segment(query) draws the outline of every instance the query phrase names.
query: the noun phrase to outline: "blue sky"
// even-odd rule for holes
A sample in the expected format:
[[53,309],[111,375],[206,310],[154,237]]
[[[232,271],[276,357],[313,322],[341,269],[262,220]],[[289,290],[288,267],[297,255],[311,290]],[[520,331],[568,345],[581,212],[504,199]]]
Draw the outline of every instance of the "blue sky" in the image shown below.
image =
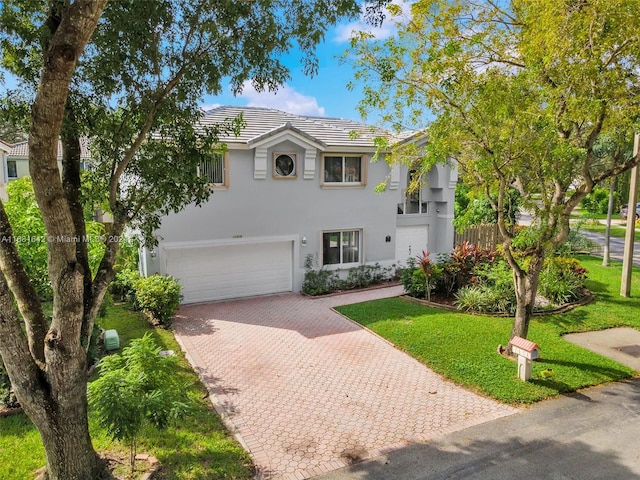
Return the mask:
[[[365,30],[371,32],[378,38],[385,38],[392,34],[393,28],[389,21],[377,29],[365,24],[361,20],[341,24],[329,30],[323,43],[318,45],[316,53],[319,61],[319,72],[312,79],[304,75],[299,61],[300,56],[294,52],[285,58],[285,63],[291,70],[291,79],[276,92],[256,92],[248,83],[240,96],[234,97],[231,92],[221,95],[204,97],[202,106],[206,109],[221,105],[255,106],[274,108],[296,114],[345,118],[363,122],[356,108],[361,96],[360,90],[348,91],[346,86],[352,79],[354,71],[350,65],[341,63],[338,58],[348,49],[351,32],[355,30]],[[365,121],[371,124],[376,124],[376,119],[372,116]],[[408,4],[403,1],[396,3]]]
[[[208,109],[222,105],[252,106],[273,108],[295,114],[344,118],[364,122],[355,108],[362,96],[361,89],[357,87],[352,91],[348,91],[346,86],[352,79],[355,70],[348,64],[342,63],[339,59],[349,47],[349,41],[353,31],[368,31],[380,39],[386,38],[395,32],[391,22],[387,21],[380,27],[374,28],[360,20],[342,23],[327,32],[324,42],[317,46],[316,53],[319,63],[319,71],[315,77],[303,75],[299,52],[293,51],[282,60],[291,70],[291,79],[276,92],[256,92],[250,84],[246,84],[241,95],[234,97],[229,88],[224,88],[228,93],[216,96],[206,95],[202,100],[203,109]],[[0,89],[15,87],[15,80],[7,73]],[[396,0],[408,14],[410,0]],[[365,122],[372,125],[378,124],[378,120],[373,114]]]

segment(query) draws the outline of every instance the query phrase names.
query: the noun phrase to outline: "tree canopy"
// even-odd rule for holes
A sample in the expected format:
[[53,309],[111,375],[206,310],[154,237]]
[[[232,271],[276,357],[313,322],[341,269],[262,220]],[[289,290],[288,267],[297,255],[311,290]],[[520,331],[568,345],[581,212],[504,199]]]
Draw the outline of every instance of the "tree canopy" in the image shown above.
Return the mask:
[[[330,25],[361,12],[357,0],[170,1],[108,0],[11,0],[0,3],[0,67],[18,79],[18,86],[0,100],[0,111],[9,124],[25,127],[29,134],[29,166],[35,195],[47,235],[48,273],[53,295],[52,319],[47,317],[13,240],[0,243],[0,353],[24,410],[40,431],[47,457],[46,479],[93,480],[107,475],[91,445],[87,425],[86,352],[96,315],[113,275],[119,240],[126,225],[136,226],[150,243],[163,214],[206,201],[212,193],[205,179],[197,174],[200,160],[225,147],[217,142],[221,132],[231,133],[243,128],[243,118],[231,118],[219,125],[205,127],[201,123],[200,96],[219,92],[228,82],[235,93],[249,80],[257,90],[274,89],[290,75],[279,58],[295,46],[301,53],[303,71],[313,74],[319,65],[312,51]],[[104,241],[104,254],[95,273],[91,271],[84,211],[89,203],[109,212],[114,220]],[[80,141],[90,139],[91,160],[88,175],[81,175]],[[0,202],[0,236],[11,239],[15,235],[4,207]],[[382,0],[377,0],[368,11],[373,21],[380,21]],[[62,141],[62,171],[58,170],[58,140]]]
[[[545,255],[567,239],[570,213],[598,182],[628,170],[638,163],[638,158],[628,155],[607,156],[606,164],[597,150],[605,139],[622,153],[640,125],[640,70],[640,34],[635,26],[639,0],[518,0],[504,1],[420,0],[412,4],[411,15],[407,19],[397,10],[397,35],[380,42],[363,32],[354,37],[349,55],[357,69],[357,80],[368,82],[360,107],[363,114],[384,109],[384,120],[399,128],[423,128],[429,140],[424,150],[409,157],[395,151],[395,160],[420,163],[424,171],[437,162],[456,162],[464,183],[487,198],[496,212],[503,239],[504,254],[514,272],[518,304],[512,335],[526,336],[537,289],[538,276]],[[520,193],[524,206],[534,213],[534,226],[519,234],[510,229],[504,206],[512,187]]]

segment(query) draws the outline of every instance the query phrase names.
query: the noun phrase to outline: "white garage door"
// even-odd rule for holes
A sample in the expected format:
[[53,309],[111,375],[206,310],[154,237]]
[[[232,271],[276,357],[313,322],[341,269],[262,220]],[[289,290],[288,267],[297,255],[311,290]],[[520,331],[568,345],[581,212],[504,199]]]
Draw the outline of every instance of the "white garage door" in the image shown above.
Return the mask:
[[402,264],[406,264],[408,258],[412,257],[414,258],[422,253],[423,250],[428,250],[428,226],[424,225],[419,226],[402,226],[396,228],[396,260]]
[[177,278],[183,287],[183,303],[191,303],[292,291],[292,242],[275,242],[271,243],[214,246],[172,249],[167,249],[167,273]]

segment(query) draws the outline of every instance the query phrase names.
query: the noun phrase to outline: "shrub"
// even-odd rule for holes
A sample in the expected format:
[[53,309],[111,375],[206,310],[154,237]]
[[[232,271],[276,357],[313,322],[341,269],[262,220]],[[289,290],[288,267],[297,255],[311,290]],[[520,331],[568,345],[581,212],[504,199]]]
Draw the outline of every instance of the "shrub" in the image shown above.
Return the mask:
[[307,294],[312,296],[323,295],[342,290],[348,290],[362,288],[381,283],[386,280],[393,277],[393,268],[382,268],[379,264],[369,265],[362,265],[348,270],[345,278],[340,278],[339,271],[317,268],[317,258],[312,254],[305,256],[305,275],[302,287],[302,291]]
[[416,298],[425,298],[425,283],[424,274],[420,269],[416,268],[416,258],[409,258],[407,261],[407,266],[400,269],[400,279],[405,291],[409,295]]
[[577,253],[591,252],[598,247],[594,242],[590,240],[580,233],[580,228],[583,223],[579,222],[576,226],[570,229],[568,237],[564,243],[556,249],[555,254],[563,257],[570,256]]
[[473,269],[483,263],[491,263],[497,258],[498,254],[496,250],[481,248],[466,241],[454,248],[449,260],[450,264],[449,269],[454,278],[454,289],[457,290],[468,284],[473,274]]
[[580,264],[578,260],[572,258],[552,257],[545,260],[545,264],[541,272],[538,290],[540,294],[555,304],[563,304],[579,298],[582,295],[587,271]]
[[[607,214],[608,210],[609,196],[609,190],[601,187],[595,187],[592,192],[585,196],[585,197],[580,203],[583,208],[593,217],[599,214]],[[619,195],[614,191],[614,205],[619,203]]]
[[94,410],[100,424],[111,438],[124,441],[130,446],[130,466],[133,474],[135,465],[136,445],[138,435],[145,422],[161,429],[167,428],[171,420],[177,419],[185,415],[189,410],[190,402],[184,392],[188,390],[176,380],[177,360],[175,356],[159,356],[160,349],[150,335],[146,334],[143,338],[132,340],[131,345],[123,349],[122,353],[105,357],[99,362],[100,377],[88,385],[88,401]]
[[305,274],[302,287],[302,291],[307,294],[313,296],[327,294],[336,290],[339,279],[336,273],[323,268],[317,269],[313,268],[317,265],[316,257],[312,254],[308,254],[305,258],[304,269],[305,267]]
[[456,299],[455,304],[460,310],[471,311],[478,311],[476,312],[484,311],[485,297],[482,289],[478,286],[467,286],[460,289],[455,295]]
[[140,278],[134,283],[135,295],[136,300],[142,310],[151,316],[153,321],[161,325],[168,325],[171,319],[177,310],[182,297],[181,292],[181,286],[172,276],[164,276],[156,274],[145,278]]
[[116,273],[114,281],[110,284],[110,292],[114,295],[118,297],[123,301],[128,299],[133,301],[135,298],[135,287],[134,289],[135,282],[141,278],[137,269],[127,268]]
[[3,363],[0,358],[0,406],[8,408],[16,408],[20,406],[20,405],[15,395],[12,390],[12,386],[9,378]]
[[472,285],[461,288],[456,294],[456,299],[455,303],[458,308],[462,310],[484,313],[492,312],[493,313],[513,313],[515,302],[510,295],[506,295],[503,289],[495,285]]
[[346,279],[338,281],[338,287],[341,289],[347,289],[364,288],[371,285],[379,284],[391,276],[390,269],[384,269],[377,263],[374,265],[363,265],[350,269]]

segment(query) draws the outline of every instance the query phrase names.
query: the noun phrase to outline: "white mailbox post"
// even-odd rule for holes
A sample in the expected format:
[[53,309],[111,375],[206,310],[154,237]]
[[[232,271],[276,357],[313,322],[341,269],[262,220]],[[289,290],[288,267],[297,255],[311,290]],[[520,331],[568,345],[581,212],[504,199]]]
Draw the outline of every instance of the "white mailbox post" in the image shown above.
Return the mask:
[[532,360],[539,358],[539,346],[533,342],[517,336],[512,338],[510,342],[512,348],[512,352],[517,355],[518,361],[518,376],[521,380],[526,381],[530,379],[532,375]]

